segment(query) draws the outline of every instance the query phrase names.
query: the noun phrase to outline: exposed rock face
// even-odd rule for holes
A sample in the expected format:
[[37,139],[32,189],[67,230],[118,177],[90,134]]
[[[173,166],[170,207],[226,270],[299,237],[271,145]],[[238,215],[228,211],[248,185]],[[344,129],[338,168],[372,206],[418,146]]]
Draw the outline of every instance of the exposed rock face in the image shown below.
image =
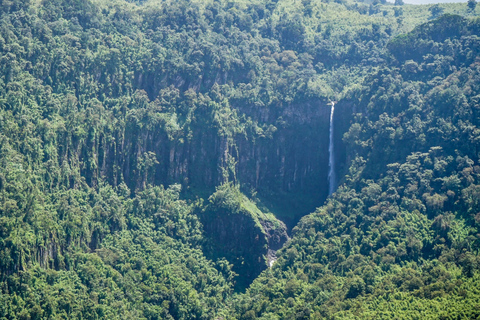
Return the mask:
[[268,249],[274,251],[279,250],[289,238],[284,224],[280,221],[276,219],[274,220],[270,220],[264,219],[266,220],[259,219],[260,223],[262,226],[263,233],[266,234],[267,239],[268,243]]
[[276,250],[280,249],[288,239],[285,224],[270,214],[264,214],[236,188],[226,185],[217,189],[216,193],[210,197],[210,200],[203,213],[202,218],[206,235],[211,240],[209,254],[214,258],[224,257],[234,265],[233,270],[240,275],[237,280],[237,289],[242,290],[262,271],[268,267]]
[[[218,108],[227,108],[217,112],[206,103],[193,106],[185,106],[184,110],[193,110],[190,122],[180,119],[182,114],[163,112],[162,108],[138,93],[135,102],[138,106],[125,115],[123,121],[114,127],[92,129],[83,140],[72,137],[61,151],[60,157],[69,152],[78,153],[78,161],[89,159],[82,167],[82,176],[86,177],[87,183],[94,185],[99,177],[104,177],[115,186],[124,181],[132,191],[143,189],[147,185],[170,185],[176,183],[210,193],[218,186],[228,181],[256,190],[263,200],[279,207],[289,207],[289,212],[280,217],[290,228],[303,216],[322,204],[328,193],[328,177],[329,107],[326,102],[316,99],[265,106],[259,106],[237,101],[221,106],[216,102]],[[288,238],[285,225],[271,215],[265,215],[249,201],[240,197],[236,200],[237,206],[210,204],[204,212],[204,224],[206,232],[212,241],[216,255],[227,257],[240,275],[240,282],[247,283],[275,260],[275,250],[279,249]],[[347,130],[352,108],[351,104],[340,102],[336,105],[335,136],[338,168],[342,170],[346,152],[340,145],[343,132]],[[188,103],[186,95],[177,104]],[[230,113],[232,119],[218,119]],[[115,139],[104,138],[113,135]],[[233,123],[229,128],[228,121]]]
[[265,220],[260,220],[264,233],[266,233],[268,244],[268,248],[266,256],[266,264],[268,267],[272,267],[277,258],[276,255],[276,251],[280,249],[285,243],[289,238],[286,228],[284,224],[279,228],[277,221]]
[[[102,176],[115,186],[124,181],[132,191],[142,189],[148,184],[165,185],[180,183],[185,186],[212,190],[227,180],[236,181],[255,189],[263,195],[281,195],[279,199],[294,198],[299,194],[305,195],[305,199],[319,199],[307,205],[305,201],[297,201],[305,206],[296,210],[301,214],[306,214],[322,204],[328,192],[328,141],[329,109],[325,101],[313,100],[266,106],[255,106],[232,100],[230,108],[235,111],[238,131],[225,132],[226,128],[215,119],[226,113],[218,114],[204,106],[197,106],[188,125],[181,119],[182,115],[157,113],[162,108],[139,94],[136,103],[145,107],[136,109],[125,115],[125,119],[113,128],[98,128],[88,133],[87,139],[81,140],[70,138],[71,143],[60,153],[79,152],[78,159],[91,159],[82,166],[82,174],[90,185],[95,185],[98,178]],[[107,140],[105,136],[112,136],[111,129],[115,138]]]
[[[247,135],[238,137],[237,177],[240,182],[251,186],[264,196],[272,194],[281,195],[275,202],[280,202],[292,199],[298,206],[294,211],[301,215],[307,214],[323,203],[328,193],[328,144],[329,108],[325,102],[317,100],[295,104],[294,103],[278,108],[270,107],[263,110],[251,110],[247,108],[241,109],[263,127],[264,134],[254,140]],[[298,201],[298,195],[302,195],[307,199],[316,199],[317,202]],[[292,227],[295,221],[285,221]],[[292,220],[300,219],[296,217]]]
[[342,183],[341,179],[347,172],[349,166],[352,159],[347,159],[347,152],[343,138],[344,134],[348,131],[354,119],[354,115],[358,112],[361,112],[353,102],[348,100],[340,100],[335,106],[334,131],[335,155],[335,160],[337,165],[336,170],[337,177],[341,180],[336,182]]

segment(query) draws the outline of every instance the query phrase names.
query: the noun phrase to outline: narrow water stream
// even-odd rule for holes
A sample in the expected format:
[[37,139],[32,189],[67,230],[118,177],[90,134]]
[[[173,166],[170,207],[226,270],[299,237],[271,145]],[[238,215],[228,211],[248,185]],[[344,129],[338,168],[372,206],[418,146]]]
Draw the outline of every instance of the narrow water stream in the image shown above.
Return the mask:
[[336,187],[335,165],[334,148],[334,113],[335,101],[331,101],[331,109],[329,127],[329,171],[328,175],[329,183],[329,195],[330,195],[335,191]]

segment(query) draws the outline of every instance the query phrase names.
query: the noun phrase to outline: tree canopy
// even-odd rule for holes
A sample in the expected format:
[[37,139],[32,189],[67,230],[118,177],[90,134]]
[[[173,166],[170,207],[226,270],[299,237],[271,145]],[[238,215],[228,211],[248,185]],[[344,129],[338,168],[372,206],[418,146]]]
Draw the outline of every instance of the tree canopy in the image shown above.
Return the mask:
[[[480,20],[473,4],[445,4],[418,6],[378,1],[328,0],[169,1],[155,0],[0,0],[0,319],[216,319],[479,318],[480,179],[480,59]],[[329,100],[337,101],[334,118],[338,190],[328,199]]]

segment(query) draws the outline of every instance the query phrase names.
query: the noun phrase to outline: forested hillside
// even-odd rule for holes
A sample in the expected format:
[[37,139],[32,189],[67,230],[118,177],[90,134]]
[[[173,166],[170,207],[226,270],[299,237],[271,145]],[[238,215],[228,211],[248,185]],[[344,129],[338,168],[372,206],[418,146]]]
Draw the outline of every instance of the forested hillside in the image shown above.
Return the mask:
[[421,26],[408,34],[397,37],[389,43],[390,63],[365,80],[361,88],[350,96],[358,111],[350,128],[344,135],[351,164],[345,178],[345,183],[325,205],[303,219],[294,230],[292,241],[282,250],[274,267],[261,275],[244,296],[238,297],[234,309],[236,314],[251,317],[294,319],[326,318],[351,319],[393,318],[406,319],[475,319],[480,316],[480,279],[479,274],[480,222],[479,191],[480,167],[478,163],[480,94],[479,20],[469,21],[458,16],[447,15]]
[[[371,2],[303,0],[187,1],[137,0],[0,0],[0,319],[214,319],[475,318],[480,316],[480,199],[480,59],[480,8],[465,4],[416,6]],[[337,100],[333,122],[338,191],[328,198],[330,105]]]

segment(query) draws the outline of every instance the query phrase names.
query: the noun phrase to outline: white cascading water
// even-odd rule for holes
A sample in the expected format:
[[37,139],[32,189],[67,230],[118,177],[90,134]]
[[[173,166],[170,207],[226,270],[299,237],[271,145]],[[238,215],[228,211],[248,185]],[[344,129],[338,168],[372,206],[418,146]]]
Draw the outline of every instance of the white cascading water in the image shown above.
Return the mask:
[[329,183],[329,195],[331,195],[335,190],[335,183],[336,179],[335,174],[335,170],[334,147],[334,125],[333,121],[334,117],[334,112],[335,102],[331,102],[331,109],[329,127],[329,171],[328,175]]

